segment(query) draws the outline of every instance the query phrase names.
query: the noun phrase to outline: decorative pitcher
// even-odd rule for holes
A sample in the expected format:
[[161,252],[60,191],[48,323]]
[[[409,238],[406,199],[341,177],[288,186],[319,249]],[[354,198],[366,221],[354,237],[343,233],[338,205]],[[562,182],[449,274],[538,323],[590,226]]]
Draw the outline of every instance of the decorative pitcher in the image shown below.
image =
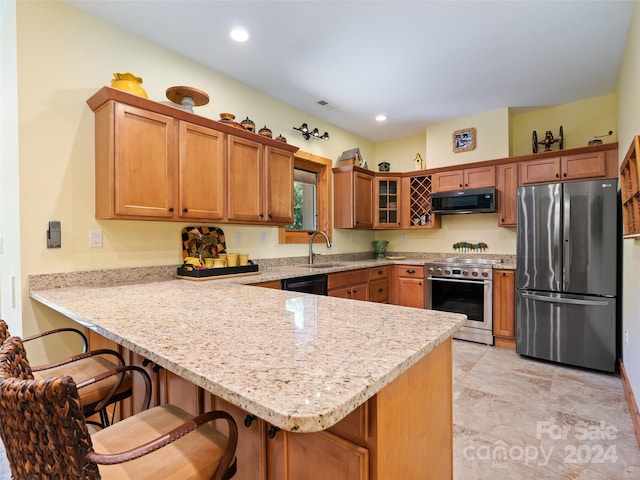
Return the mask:
[[146,91],[141,86],[142,82],[142,78],[136,76],[130,73],[114,73],[114,77],[111,81],[111,87],[122,90],[140,96],[144,98],[148,98]]
[[387,240],[375,240],[377,241],[372,241],[376,255],[377,260],[378,259],[384,259],[385,255],[386,249],[389,243]]

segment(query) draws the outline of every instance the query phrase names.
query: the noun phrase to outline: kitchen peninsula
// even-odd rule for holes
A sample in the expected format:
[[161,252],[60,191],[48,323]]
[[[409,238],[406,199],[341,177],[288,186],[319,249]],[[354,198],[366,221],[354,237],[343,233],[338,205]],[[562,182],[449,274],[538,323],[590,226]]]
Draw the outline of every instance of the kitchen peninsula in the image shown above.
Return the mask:
[[366,480],[452,478],[452,405],[451,334],[463,324],[463,315],[266,289],[229,282],[196,282],[174,280],[122,285],[85,286],[31,290],[32,299],[76,321],[94,333],[120,345],[123,351],[140,356],[200,388],[199,407],[231,408],[241,428],[238,456],[239,478]]

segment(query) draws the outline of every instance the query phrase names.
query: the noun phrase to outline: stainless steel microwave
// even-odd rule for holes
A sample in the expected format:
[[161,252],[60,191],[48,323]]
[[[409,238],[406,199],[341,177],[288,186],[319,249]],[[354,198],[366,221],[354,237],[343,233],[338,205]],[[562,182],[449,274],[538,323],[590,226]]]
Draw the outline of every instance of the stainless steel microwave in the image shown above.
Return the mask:
[[481,189],[462,190],[443,192],[439,192],[432,195],[432,213],[437,214],[455,214],[486,213],[497,212],[496,203],[496,188],[485,188]]

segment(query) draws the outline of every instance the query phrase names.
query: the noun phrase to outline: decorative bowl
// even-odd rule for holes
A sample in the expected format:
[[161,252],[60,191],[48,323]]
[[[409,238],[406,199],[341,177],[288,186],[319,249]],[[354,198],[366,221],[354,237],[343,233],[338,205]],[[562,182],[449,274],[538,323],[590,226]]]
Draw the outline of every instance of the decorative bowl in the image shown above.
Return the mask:
[[235,119],[235,115],[230,113],[221,113],[219,114],[220,118],[220,121],[224,121],[229,122],[233,121]]

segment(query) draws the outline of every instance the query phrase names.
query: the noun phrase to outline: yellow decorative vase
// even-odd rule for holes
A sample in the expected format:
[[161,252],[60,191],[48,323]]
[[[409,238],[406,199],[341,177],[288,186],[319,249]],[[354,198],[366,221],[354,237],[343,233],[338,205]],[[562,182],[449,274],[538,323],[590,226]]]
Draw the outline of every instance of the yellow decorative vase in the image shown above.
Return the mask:
[[114,77],[111,81],[111,87],[122,90],[140,96],[144,98],[148,98],[146,91],[141,86],[142,82],[142,78],[137,77],[130,73],[114,73]]

